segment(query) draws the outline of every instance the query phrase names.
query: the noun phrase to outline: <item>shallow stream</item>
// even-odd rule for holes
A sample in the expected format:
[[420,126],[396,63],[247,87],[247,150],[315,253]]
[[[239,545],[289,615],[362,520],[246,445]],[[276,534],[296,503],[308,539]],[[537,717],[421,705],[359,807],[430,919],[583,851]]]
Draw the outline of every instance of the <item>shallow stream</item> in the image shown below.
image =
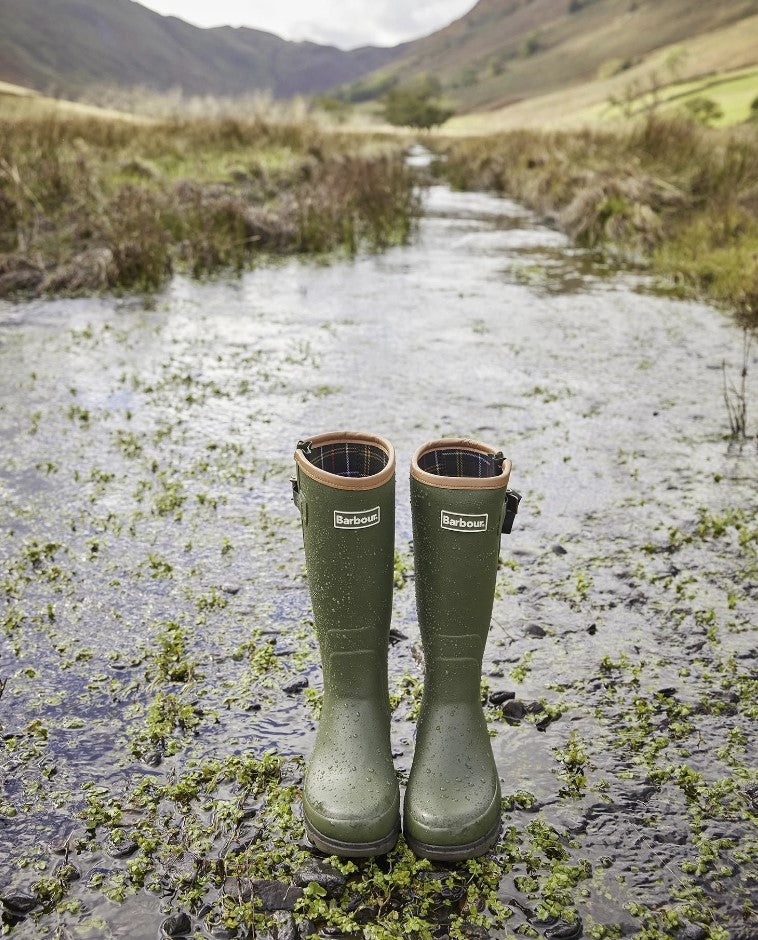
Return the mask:
[[[490,692],[513,692],[511,704],[487,707],[506,805],[504,834],[539,848],[535,821],[551,828],[573,873],[567,886],[575,918],[538,915],[558,868],[503,865],[497,894],[512,916],[470,936],[602,936],[755,937],[755,818],[758,796],[755,768],[758,454],[754,443],[730,443],[721,372],[737,379],[742,336],[726,315],[704,305],[659,296],[640,272],[612,270],[508,200],[433,186],[418,234],[408,247],[327,264],[290,260],[206,284],[178,277],[154,300],[95,298],[0,305],[0,897],[6,897],[4,924],[13,937],[158,937],[163,919],[178,908],[173,890],[101,891],[130,860],[106,841],[107,826],[79,842],[87,794],[123,795],[141,778],[169,782],[192,761],[274,750],[282,756],[307,755],[314,737],[313,694],[297,686],[320,687],[297,512],[289,499],[292,452],[299,437],[343,427],[380,433],[393,441],[398,455],[397,584],[389,674],[398,699],[392,733],[397,768],[404,779],[413,757],[413,714],[422,673],[414,608],[407,471],[411,451],[433,437],[464,434],[502,448],[513,461],[512,485],[525,494],[513,534],[505,539],[484,675]],[[149,709],[159,693],[190,709],[159,730]],[[73,866],[57,909],[35,885],[55,877],[62,860]],[[196,936],[229,936],[203,918],[202,897],[189,913]],[[12,898],[18,894],[39,900],[29,911]],[[754,356],[748,396],[758,402]]]

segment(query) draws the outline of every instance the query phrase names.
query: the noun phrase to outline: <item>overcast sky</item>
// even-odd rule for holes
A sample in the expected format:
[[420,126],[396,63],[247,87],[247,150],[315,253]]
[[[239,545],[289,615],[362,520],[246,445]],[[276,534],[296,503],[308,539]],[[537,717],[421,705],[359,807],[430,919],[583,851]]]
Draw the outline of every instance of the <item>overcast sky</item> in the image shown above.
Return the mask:
[[392,45],[427,34],[456,19],[475,5],[475,0],[253,0],[216,0],[210,3],[206,0],[139,0],[146,6],[162,14],[174,15],[200,26],[243,25],[266,30],[289,39],[306,39],[347,48],[366,44],[379,45]]

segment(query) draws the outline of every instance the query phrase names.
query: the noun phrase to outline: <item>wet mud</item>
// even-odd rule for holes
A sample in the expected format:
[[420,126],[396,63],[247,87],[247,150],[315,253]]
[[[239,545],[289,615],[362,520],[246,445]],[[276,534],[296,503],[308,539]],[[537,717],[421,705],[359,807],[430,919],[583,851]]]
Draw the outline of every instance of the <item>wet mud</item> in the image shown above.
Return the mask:
[[[643,273],[613,270],[507,200],[434,186],[414,244],[329,265],[290,261],[205,284],[178,277],[158,297],[0,303],[0,690],[0,892],[3,932],[15,937],[436,937],[754,937],[757,779],[755,770],[758,456],[754,442],[730,443],[721,372],[740,368],[741,334],[726,316],[704,305],[653,295]],[[408,778],[423,673],[414,607],[407,468],[412,451],[425,440],[448,434],[472,436],[502,448],[515,464],[511,484],[525,494],[512,536],[505,538],[482,686],[504,795],[503,838],[488,858],[446,867],[416,862],[402,843],[388,860],[344,865],[315,862],[304,841],[298,803],[303,761],[313,742],[321,679],[309,607],[298,515],[289,498],[292,452],[299,437],[341,427],[389,436],[398,453],[396,590],[390,663],[394,753],[401,782]],[[748,393],[758,400],[753,361]]]

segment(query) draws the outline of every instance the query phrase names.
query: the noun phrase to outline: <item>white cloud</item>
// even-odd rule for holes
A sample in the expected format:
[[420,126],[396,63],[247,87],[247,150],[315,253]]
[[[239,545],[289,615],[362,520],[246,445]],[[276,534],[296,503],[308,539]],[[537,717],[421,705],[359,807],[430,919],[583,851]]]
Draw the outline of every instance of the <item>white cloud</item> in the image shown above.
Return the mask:
[[416,0],[415,4],[404,0],[343,0],[338,4],[324,0],[265,0],[253,4],[239,0],[217,0],[211,5],[205,0],[146,0],[144,5],[163,14],[176,16],[201,26],[243,25],[266,30],[289,39],[303,39],[350,48],[360,45],[391,45],[424,35],[446,25],[463,14],[474,5],[474,0]]

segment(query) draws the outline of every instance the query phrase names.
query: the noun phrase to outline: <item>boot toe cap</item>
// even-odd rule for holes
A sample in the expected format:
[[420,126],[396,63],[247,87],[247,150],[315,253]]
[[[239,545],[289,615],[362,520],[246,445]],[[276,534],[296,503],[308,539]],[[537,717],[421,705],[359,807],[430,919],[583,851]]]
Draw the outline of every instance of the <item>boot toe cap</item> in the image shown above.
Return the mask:
[[303,812],[308,823],[324,836],[334,840],[349,843],[373,842],[386,836],[397,828],[399,820],[399,790],[396,780],[379,782],[369,785],[343,774],[324,779],[312,776],[306,779],[303,796]]
[[434,792],[420,790],[409,785],[404,806],[404,830],[412,838],[418,842],[434,846],[457,846],[473,843],[490,833],[500,820],[500,792],[499,785],[476,791],[472,788],[465,788],[461,791],[452,791],[448,797],[436,787]]

